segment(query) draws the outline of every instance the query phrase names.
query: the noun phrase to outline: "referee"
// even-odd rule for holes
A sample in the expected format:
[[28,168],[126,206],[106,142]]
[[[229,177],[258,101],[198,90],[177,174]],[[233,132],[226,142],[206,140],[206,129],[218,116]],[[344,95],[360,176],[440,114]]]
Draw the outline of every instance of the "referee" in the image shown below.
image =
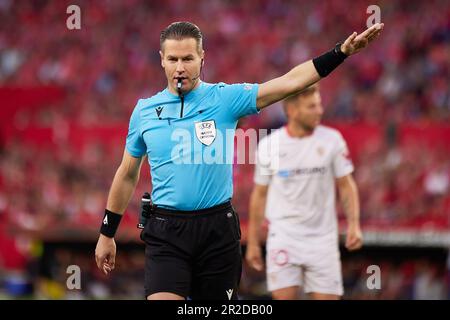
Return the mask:
[[[235,130],[238,120],[245,116],[258,113],[261,109],[298,92],[325,77],[349,56],[361,50],[381,33],[384,24],[376,24],[359,35],[355,32],[342,43],[322,55],[297,66],[284,75],[261,84],[243,84],[207,83],[201,81],[200,75],[204,60],[201,30],[190,22],[174,22],[161,32],[160,41],[161,64],[167,79],[167,88],[151,97],[139,100],[131,116],[123,159],[115,175],[109,194],[95,253],[97,267],[107,274],[114,269],[116,252],[114,237],[122,216],[135,189],[144,157],[148,156],[151,169],[153,211],[140,236],[146,245],[145,254],[145,293],[148,300],[203,299],[228,300],[237,299],[237,291],[241,274],[240,228],[239,219],[230,202],[232,195],[232,163],[205,163],[183,160],[201,158],[205,152],[213,153],[222,147],[225,159],[233,159],[227,152],[232,153],[233,149],[226,146],[217,137],[224,137],[226,130]],[[183,142],[180,152],[180,141],[173,132],[189,133],[192,138],[192,143]]]

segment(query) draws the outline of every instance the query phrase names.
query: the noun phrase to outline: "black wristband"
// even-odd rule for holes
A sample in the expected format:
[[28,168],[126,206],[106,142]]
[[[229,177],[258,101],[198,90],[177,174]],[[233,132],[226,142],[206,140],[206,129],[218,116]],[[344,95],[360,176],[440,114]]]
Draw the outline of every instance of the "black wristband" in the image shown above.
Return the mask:
[[341,51],[341,43],[338,43],[333,49],[325,53],[320,56],[313,59],[313,63],[318,73],[322,78],[327,76],[329,74],[347,58],[347,55]]
[[114,237],[120,223],[122,216],[122,215],[112,212],[106,209],[105,208],[105,213],[102,222],[100,230],[100,233],[108,237],[112,238]]

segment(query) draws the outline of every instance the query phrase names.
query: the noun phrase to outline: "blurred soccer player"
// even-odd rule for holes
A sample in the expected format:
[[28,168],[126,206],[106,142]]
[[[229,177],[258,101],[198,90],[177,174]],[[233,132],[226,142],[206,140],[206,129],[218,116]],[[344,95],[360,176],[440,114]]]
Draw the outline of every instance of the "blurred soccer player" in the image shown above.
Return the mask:
[[[359,249],[362,245],[362,236],[359,220],[359,203],[357,187],[352,176],[353,167],[345,141],[338,131],[320,124],[323,111],[318,83],[288,98],[283,102],[288,121],[287,125],[275,131],[269,136],[259,142],[257,154],[257,164],[255,168],[255,184],[250,201],[250,213],[246,259],[250,266],[258,270],[263,270],[263,264],[260,243],[260,228],[266,214],[269,224],[267,242],[266,269],[268,288],[274,299],[298,299],[300,287],[314,299],[338,299],[343,293],[340,255],[338,243],[338,230],[335,206],[335,183],[338,187],[342,206],[346,213],[348,225],[345,247],[349,250]],[[278,143],[278,152],[269,151],[276,149],[267,147]]]

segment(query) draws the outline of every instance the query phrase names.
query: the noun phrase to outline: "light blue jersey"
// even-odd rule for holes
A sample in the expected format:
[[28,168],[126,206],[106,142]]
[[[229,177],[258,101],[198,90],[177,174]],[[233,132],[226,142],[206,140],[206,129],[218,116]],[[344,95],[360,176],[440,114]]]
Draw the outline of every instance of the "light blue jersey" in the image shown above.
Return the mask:
[[180,118],[181,101],[179,96],[170,92],[167,88],[150,98],[139,100],[131,116],[126,144],[127,151],[134,157],[141,157],[147,153],[151,170],[152,182],[152,200],[156,205],[177,210],[194,210],[212,207],[231,199],[233,190],[232,175],[232,161],[234,153],[233,140],[237,122],[240,118],[258,112],[256,105],[258,85],[245,83],[228,85],[223,83],[212,84],[201,82],[198,87],[185,95],[183,117]]

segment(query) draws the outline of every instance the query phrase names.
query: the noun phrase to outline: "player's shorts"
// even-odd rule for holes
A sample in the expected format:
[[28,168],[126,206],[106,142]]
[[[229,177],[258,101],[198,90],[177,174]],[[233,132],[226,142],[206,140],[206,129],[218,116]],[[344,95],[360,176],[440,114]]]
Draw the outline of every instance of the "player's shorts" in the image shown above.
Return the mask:
[[303,287],[304,292],[309,293],[313,292],[326,294],[343,295],[343,285],[341,267],[340,253],[337,243],[334,245],[314,245],[314,247],[309,247],[304,244],[295,245],[297,240],[288,241],[275,237],[269,237],[267,243],[267,253],[266,258],[268,291],[272,291],[284,288],[295,286]]
[[240,239],[241,235],[239,218],[229,201],[225,203],[211,208],[194,211],[175,211],[157,208],[150,216],[140,237],[146,243],[145,254],[145,291],[146,297],[156,292],[168,292],[192,299],[237,300],[237,291],[241,275],[242,263]]

